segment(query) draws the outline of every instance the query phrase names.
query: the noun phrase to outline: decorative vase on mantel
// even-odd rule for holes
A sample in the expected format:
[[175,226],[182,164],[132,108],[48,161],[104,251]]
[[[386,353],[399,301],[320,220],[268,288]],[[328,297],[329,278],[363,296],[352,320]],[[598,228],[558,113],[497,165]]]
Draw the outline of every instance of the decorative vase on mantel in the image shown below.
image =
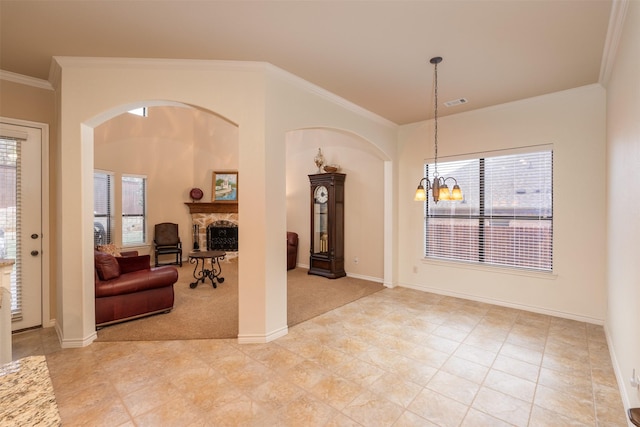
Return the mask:
[[203,192],[200,188],[192,188],[190,192],[190,196],[192,200],[193,203],[198,202],[202,199],[204,193]]
[[318,148],[318,152],[316,156],[314,157],[314,161],[318,169],[317,173],[322,173],[322,167],[325,161],[325,159],[321,151],[321,148]]

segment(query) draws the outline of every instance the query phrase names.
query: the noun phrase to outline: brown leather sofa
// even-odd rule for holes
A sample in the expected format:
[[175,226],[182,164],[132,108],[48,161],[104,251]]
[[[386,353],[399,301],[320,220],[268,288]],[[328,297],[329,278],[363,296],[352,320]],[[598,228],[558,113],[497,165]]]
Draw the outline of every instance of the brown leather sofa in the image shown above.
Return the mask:
[[104,252],[94,251],[95,265],[95,305],[96,327],[102,327],[114,323],[158,313],[171,311],[174,304],[174,292],[173,285],[178,279],[178,273],[176,268],[167,266],[154,268],[150,268],[150,255],[137,256],[137,252],[123,253],[121,257],[115,257]]
[[287,270],[296,268],[297,263],[298,241],[298,234],[294,232],[287,232]]

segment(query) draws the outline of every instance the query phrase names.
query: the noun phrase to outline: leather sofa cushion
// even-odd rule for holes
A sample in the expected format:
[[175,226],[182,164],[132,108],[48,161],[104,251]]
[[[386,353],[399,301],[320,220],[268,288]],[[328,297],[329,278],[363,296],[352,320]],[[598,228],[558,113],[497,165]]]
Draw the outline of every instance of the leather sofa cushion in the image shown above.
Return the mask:
[[115,257],[111,255],[104,253],[96,253],[94,258],[95,260],[95,267],[99,277],[102,280],[109,280],[114,279],[120,277],[120,267]]
[[120,274],[123,275],[134,271],[145,270],[150,270],[150,255],[139,255],[141,256],[117,257],[116,259],[119,265],[120,269]]
[[178,273],[176,269],[171,267],[159,267],[122,274],[116,279],[96,283],[95,296],[98,298],[103,297],[114,296],[143,291],[151,289],[160,288],[173,285],[178,279]]

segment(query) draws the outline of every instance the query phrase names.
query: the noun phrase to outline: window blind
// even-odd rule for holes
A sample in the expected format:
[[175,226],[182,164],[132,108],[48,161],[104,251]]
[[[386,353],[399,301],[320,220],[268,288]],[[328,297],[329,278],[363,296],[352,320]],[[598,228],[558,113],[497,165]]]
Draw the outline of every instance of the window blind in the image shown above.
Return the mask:
[[134,176],[122,176],[122,241],[123,245],[130,244],[138,244],[145,243],[146,239],[146,177]]
[[20,222],[21,212],[21,170],[20,166],[21,150],[21,143],[27,137],[21,138],[17,135],[0,136],[0,258],[15,260],[11,274],[11,282],[10,289],[12,296],[11,307],[12,321],[18,321],[22,319],[23,296],[22,291],[22,266],[21,257],[17,256],[21,250],[21,226]]
[[112,235],[113,213],[112,209],[113,189],[113,174],[109,172],[94,171],[94,246],[112,243]]
[[[463,191],[465,199],[461,202],[441,201],[436,204],[431,198],[425,202],[425,257],[547,271],[552,271],[553,264],[553,154],[550,150],[502,155],[486,155],[479,158],[438,163],[439,176],[455,178]],[[426,177],[433,171],[435,164],[425,164]]]

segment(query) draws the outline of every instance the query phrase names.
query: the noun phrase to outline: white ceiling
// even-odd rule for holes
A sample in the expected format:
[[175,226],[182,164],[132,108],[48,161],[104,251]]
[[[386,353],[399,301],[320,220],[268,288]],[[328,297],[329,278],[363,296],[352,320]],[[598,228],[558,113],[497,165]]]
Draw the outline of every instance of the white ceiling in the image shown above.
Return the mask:
[[0,0],[0,69],[47,80],[52,56],[81,56],[241,60],[269,62],[398,124],[420,121],[432,116],[433,66],[428,62],[433,55],[445,58],[438,68],[440,102],[466,97],[469,104],[438,110],[441,116],[572,88],[598,82],[612,4],[612,0],[515,0],[335,1],[323,0],[291,1],[178,1],[116,1],[112,0],[58,1]]

